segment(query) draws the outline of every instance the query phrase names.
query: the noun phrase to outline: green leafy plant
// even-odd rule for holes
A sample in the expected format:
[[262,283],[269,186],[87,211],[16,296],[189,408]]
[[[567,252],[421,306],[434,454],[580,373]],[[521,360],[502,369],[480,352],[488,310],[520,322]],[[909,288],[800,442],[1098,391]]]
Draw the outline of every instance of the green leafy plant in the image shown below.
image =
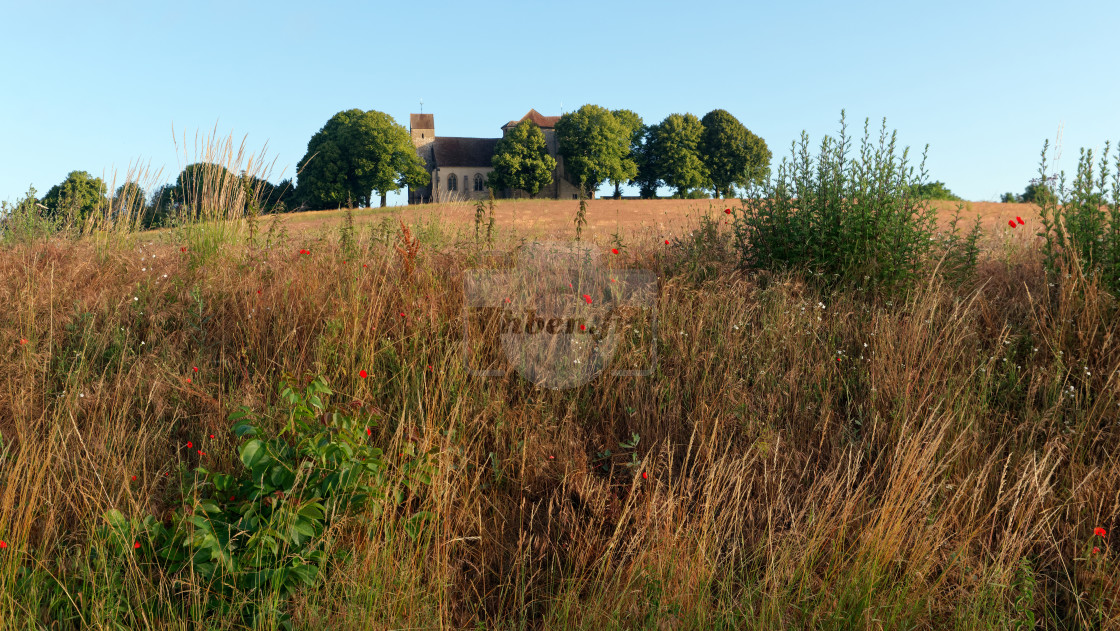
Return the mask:
[[907,286],[918,277],[932,250],[936,211],[925,198],[913,194],[922,187],[926,176],[924,155],[917,176],[908,162],[909,148],[898,152],[896,131],[888,136],[885,118],[877,145],[871,142],[866,119],[858,159],[849,157],[851,142],[842,110],[839,138],[824,137],[817,157],[810,156],[808,135],[803,132],[800,143],[791,145],[791,158],[782,160],[775,177],[749,189],[743,201],[744,213],[735,220],[736,239],[743,267],[761,270],[802,269],[826,286],[844,284],[887,291]]
[[1079,269],[1086,275],[1099,275],[1105,286],[1114,292],[1120,291],[1120,151],[1110,165],[1110,143],[1106,143],[1098,165],[1094,171],[1093,150],[1081,149],[1076,176],[1071,187],[1067,189],[1065,171],[1060,172],[1056,178],[1046,173],[1046,155],[1050,146],[1046,141],[1041,154],[1039,177],[1034,183],[1043,188],[1034,198],[1039,207],[1043,229],[1037,234],[1044,238],[1043,250],[1047,271],[1056,275],[1060,269]]
[[959,203],[949,223],[948,231],[940,235],[939,243],[941,254],[939,269],[941,275],[950,281],[958,284],[969,280],[974,277],[980,254],[980,246],[979,241],[982,234],[980,215],[976,216],[972,226],[966,234],[962,232],[960,222],[965,203]]
[[619,452],[613,453],[609,448],[601,451],[597,451],[595,455],[595,461],[599,463],[599,468],[605,473],[610,473],[613,467],[615,456],[625,456],[629,451],[629,458],[621,464],[628,469],[633,469],[639,465],[640,461],[637,455],[636,448],[640,441],[640,436],[637,432],[633,432],[630,437],[619,442]]
[[[404,487],[389,485],[383,451],[370,443],[372,416],[351,416],[328,408],[325,401],[332,393],[322,378],[316,378],[302,392],[284,385],[279,393],[284,408],[273,415],[285,424],[279,435],[268,437],[262,427],[264,423],[245,407],[231,415],[232,431],[238,440],[238,472],[221,473],[199,466],[182,493],[184,510],[175,513],[167,525],[150,516],[130,523],[117,509],[105,514],[109,536],[125,542],[136,540],[136,550],[178,581],[202,581],[207,587],[206,609],[250,621],[271,615],[283,623],[288,619],[281,606],[295,590],[315,584],[328,562],[328,529],[346,515],[376,516],[418,494],[431,482],[430,465],[424,460],[411,461],[403,470]],[[418,511],[404,521],[405,532],[415,539],[431,514]]]
[[25,243],[48,237],[56,232],[61,228],[62,222],[60,218],[50,216],[36,198],[36,190],[31,186],[23,198],[11,205],[5,201],[0,201],[0,243],[8,245],[19,242]]
[[339,230],[339,248],[344,256],[349,259],[354,258],[358,252],[355,234],[355,228],[352,209],[346,208],[344,221]]

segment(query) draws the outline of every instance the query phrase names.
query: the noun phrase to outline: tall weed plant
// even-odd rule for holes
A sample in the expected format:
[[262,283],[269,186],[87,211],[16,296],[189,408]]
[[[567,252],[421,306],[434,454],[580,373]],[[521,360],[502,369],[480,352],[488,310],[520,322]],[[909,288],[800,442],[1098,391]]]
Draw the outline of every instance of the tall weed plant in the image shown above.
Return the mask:
[[936,212],[928,200],[914,194],[926,180],[925,151],[918,172],[909,164],[909,148],[898,149],[897,131],[888,134],[884,118],[877,145],[871,139],[867,119],[858,156],[850,156],[852,142],[842,110],[839,138],[823,137],[818,156],[811,156],[807,132],[803,132],[799,143],[791,143],[791,158],[783,159],[775,175],[758,186],[751,186],[743,199],[742,213],[735,216],[734,229],[743,267],[761,270],[804,270],[826,286],[845,285],[888,291],[914,282],[934,252]]
[[58,231],[60,227],[60,221],[49,217],[42,212],[36,196],[36,191],[32,186],[23,198],[13,204],[6,202],[0,202],[0,244],[11,246],[16,243],[29,242],[48,237]]
[[1067,189],[1065,172],[1047,176],[1047,155],[1050,143],[1046,140],[1041,153],[1038,184],[1043,187],[1044,193],[1038,199],[1041,216],[1044,260],[1048,272],[1056,276],[1061,269],[1079,270],[1086,275],[1099,275],[1103,285],[1113,293],[1120,291],[1120,150],[1110,164],[1111,143],[1106,142],[1098,164],[1095,170],[1092,149],[1081,148],[1075,179]]

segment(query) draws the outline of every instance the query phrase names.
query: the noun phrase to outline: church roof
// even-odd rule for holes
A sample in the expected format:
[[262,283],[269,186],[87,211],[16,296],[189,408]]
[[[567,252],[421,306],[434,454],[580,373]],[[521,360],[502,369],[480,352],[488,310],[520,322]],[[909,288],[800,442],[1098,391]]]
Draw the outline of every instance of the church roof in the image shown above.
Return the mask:
[[511,121],[502,127],[503,131],[510,127],[514,127],[522,121],[527,119],[531,120],[534,124],[543,129],[552,129],[561,117],[559,116],[545,116],[541,114],[534,109],[530,109],[528,113],[519,120]]
[[430,113],[428,114],[422,114],[412,113],[410,116],[410,128],[415,129],[434,129],[434,115]]
[[490,167],[496,144],[500,139],[455,137],[441,137],[437,136],[434,142],[434,151],[435,167]]

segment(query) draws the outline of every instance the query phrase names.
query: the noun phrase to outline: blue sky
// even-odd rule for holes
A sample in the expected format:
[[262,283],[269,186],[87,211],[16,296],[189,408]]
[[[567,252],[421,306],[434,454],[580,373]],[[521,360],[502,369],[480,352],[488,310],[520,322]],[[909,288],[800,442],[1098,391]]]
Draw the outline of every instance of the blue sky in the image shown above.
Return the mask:
[[1037,172],[1040,147],[1063,127],[1061,168],[1075,170],[1078,149],[1120,139],[1120,51],[1117,47],[1118,2],[765,2],[495,2],[339,3],[277,2],[107,3],[0,0],[0,200],[14,201],[33,184],[41,195],[75,169],[121,180],[131,163],[142,159],[171,180],[186,162],[172,141],[172,126],[192,151],[195,132],[230,134],[276,161],[271,180],[292,175],[310,137],[337,111],[353,108],[382,110],[404,125],[423,97],[425,112],[435,113],[437,135],[497,137],[501,125],[533,108],[551,116],[587,103],[634,110],[652,123],[672,113],[726,109],[767,142],[778,160],[805,129],[814,145],[837,130],[842,107],[856,128],[869,116],[875,130],[882,116],[914,153],[929,143],[929,174],[969,200],[995,200],[1005,191],[1020,192]]

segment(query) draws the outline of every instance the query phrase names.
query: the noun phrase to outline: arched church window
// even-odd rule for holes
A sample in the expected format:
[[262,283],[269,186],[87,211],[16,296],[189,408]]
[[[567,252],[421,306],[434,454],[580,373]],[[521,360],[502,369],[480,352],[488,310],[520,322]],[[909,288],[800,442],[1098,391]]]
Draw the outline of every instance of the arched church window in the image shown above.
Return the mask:
[[454,174],[450,174],[448,177],[448,182],[447,187],[449,191],[457,191],[457,176]]
[[481,174],[475,174],[474,183],[474,191],[480,192],[484,190],[484,183],[483,178]]

